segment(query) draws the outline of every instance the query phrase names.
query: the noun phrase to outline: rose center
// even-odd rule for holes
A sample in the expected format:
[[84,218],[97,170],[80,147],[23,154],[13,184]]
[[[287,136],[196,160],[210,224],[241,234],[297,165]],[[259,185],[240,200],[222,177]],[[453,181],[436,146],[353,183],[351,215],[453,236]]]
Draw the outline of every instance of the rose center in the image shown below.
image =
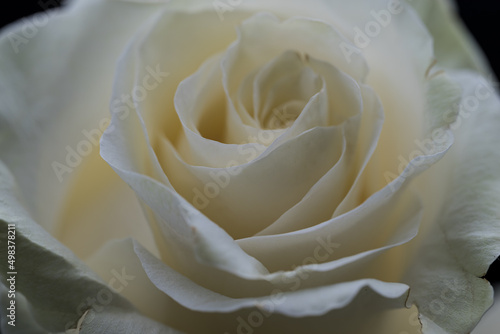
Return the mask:
[[301,100],[291,100],[280,105],[272,109],[272,111],[265,117],[263,125],[263,129],[284,129],[290,127],[293,123],[298,117],[308,102]]
[[321,78],[309,65],[308,57],[304,57],[299,53],[292,51],[287,51],[262,67],[257,73],[253,80],[253,94],[254,98],[253,109],[253,116],[260,128],[272,130],[289,128],[300,115],[304,108],[314,95],[318,93],[322,88],[323,82]]

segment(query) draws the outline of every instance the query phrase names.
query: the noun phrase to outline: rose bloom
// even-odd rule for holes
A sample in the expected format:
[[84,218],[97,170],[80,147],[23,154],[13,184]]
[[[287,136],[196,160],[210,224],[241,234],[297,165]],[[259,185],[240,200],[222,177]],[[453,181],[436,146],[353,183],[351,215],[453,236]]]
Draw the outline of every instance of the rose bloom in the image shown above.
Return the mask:
[[483,277],[500,252],[500,130],[500,101],[488,75],[488,65],[456,18],[452,2],[427,0],[340,1],[218,0],[212,1],[72,0],[61,9],[41,13],[3,29],[0,40],[0,123],[1,325],[1,333],[245,333],[397,333],[470,333],[493,302],[493,289]]

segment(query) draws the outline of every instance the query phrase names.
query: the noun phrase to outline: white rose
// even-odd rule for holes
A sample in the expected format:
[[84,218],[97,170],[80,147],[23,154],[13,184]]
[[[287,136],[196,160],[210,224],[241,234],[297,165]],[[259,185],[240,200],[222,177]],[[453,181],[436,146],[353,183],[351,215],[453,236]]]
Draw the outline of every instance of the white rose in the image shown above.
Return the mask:
[[448,1],[307,1],[222,0],[210,1],[73,0],[62,11],[41,14],[3,30],[0,40],[0,220],[2,227],[1,333],[459,333],[470,333],[493,300],[491,284],[481,278],[500,253],[500,191],[499,152],[500,100],[486,78],[487,66],[457,22]]

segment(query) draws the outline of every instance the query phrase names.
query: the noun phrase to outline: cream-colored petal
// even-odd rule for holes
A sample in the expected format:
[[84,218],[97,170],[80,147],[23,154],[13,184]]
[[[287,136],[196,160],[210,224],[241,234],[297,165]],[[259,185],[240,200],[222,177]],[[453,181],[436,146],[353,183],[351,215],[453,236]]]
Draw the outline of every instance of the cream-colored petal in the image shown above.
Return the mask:
[[[224,150],[225,145],[220,144],[225,143],[230,144],[235,143],[246,142],[250,136],[255,136],[258,130],[242,122],[241,116],[232,111],[226,107],[226,98],[222,82],[222,72],[220,68],[221,55],[218,55],[206,61],[198,71],[193,75],[187,78],[180,83],[174,98],[175,109],[179,118],[181,121],[190,146],[200,146],[199,141],[203,145],[217,146]],[[205,143],[207,140],[216,142],[214,143]]]
[[91,255],[110,239],[127,237],[131,236],[138,241],[154,254],[158,255],[158,250],[151,230],[138,200],[134,193],[101,157],[96,149],[82,164],[73,182],[69,188],[64,203],[64,209],[60,215],[60,223],[57,230],[53,230],[53,235],[76,254],[79,258],[84,259]]
[[[253,116],[259,123],[262,128],[288,128],[299,115],[305,105],[314,95],[320,91],[323,85],[321,77],[322,73],[315,73],[307,64],[307,60],[302,58],[299,53],[291,51],[285,51],[284,53],[263,66],[255,76],[253,84]],[[291,115],[289,111],[283,109],[286,103],[292,101],[302,101],[303,105]],[[276,113],[281,111],[281,115]],[[326,120],[323,124],[327,124]]]
[[[403,285],[393,285],[373,280],[366,280],[341,284],[334,286],[298,291],[295,284],[269,290],[268,295],[252,295],[242,298],[229,298],[205,289],[179,274],[153,257],[137,243],[133,243],[129,240],[111,242],[95,259],[103,278],[113,278],[109,273],[116,265],[124,265],[127,269],[125,274],[134,277],[122,291],[138,308],[153,318],[160,317],[163,323],[190,333],[232,333],[243,327],[249,327],[259,333],[273,333],[284,330],[288,333],[303,333],[307,327],[315,333],[327,333],[326,329],[333,323],[345,333],[355,333],[360,331],[352,317],[361,317],[371,324],[378,323],[377,319],[384,310],[402,307],[406,296],[407,287]],[[300,313],[320,313],[327,307],[336,307],[344,305],[344,307],[320,316],[294,317]],[[243,308],[238,311],[228,312],[212,312],[220,307],[231,308]],[[189,310],[173,300],[178,299],[182,304],[198,309],[205,309],[209,312]],[[153,282],[146,282],[148,275],[163,290],[169,293],[159,293]],[[365,286],[353,300],[352,296],[360,286]],[[113,262],[118,253],[122,253],[119,262]],[[298,277],[299,283],[306,283],[307,279]],[[281,315],[277,313],[290,313],[291,317]],[[330,299],[325,304],[321,298]],[[375,333],[382,333],[385,326]],[[308,308],[303,308],[304,302],[308,304]],[[206,298],[207,294],[215,298]],[[313,294],[319,298],[310,298]],[[98,323],[101,327],[107,324]],[[330,294],[336,297],[328,298]]]
[[[138,314],[132,305],[125,299],[116,293],[113,288],[103,281],[68,249],[61,244],[31,218],[21,203],[19,189],[13,177],[3,164],[0,164],[0,224],[4,232],[14,225],[14,233],[2,233],[0,254],[5,260],[0,263],[2,282],[1,306],[13,299],[5,295],[4,280],[15,275],[15,284],[17,312],[16,327],[8,325],[3,316],[0,325],[1,333],[62,333],[71,328],[75,328],[77,322],[87,310],[89,319],[97,314],[104,321],[112,321],[115,315],[121,316],[125,313],[136,318],[135,328],[146,328],[158,330],[166,327],[159,324],[151,324],[151,321]],[[15,260],[12,264],[7,262],[8,240],[15,243]],[[8,238],[8,234],[15,235],[15,239]],[[121,333],[133,333],[133,331],[124,331]]]
[[[222,169],[217,169],[186,165],[169,144],[165,142],[163,165],[167,175],[171,176],[171,181],[176,191],[235,238],[253,235],[270,224],[289,208],[299,201],[308,191],[340,158],[343,146],[343,130],[338,127],[312,129],[295,138],[288,141],[275,149],[244,165]],[[250,151],[243,154],[257,156],[257,152]]]
[[[33,26],[35,31],[30,39],[24,38],[25,24],[21,22],[4,29],[0,38],[0,115],[3,137],[0,147],[1,158],[10,168],[18,180],[29,209],[38,222],[50,231],[57,226],[60,212],[63,207],[67,189],[80,170],[81,162],[87,158],[88,152],[98,152],[99,139],[109,119],[109,105],[115,62],[138,27],[159,9],[159,5],[141,5],[116,1],[70,1],[63,9],[39,14],[28,22],[43,23],[43,27]],[[108,168],[102,163],[88,176],[100,173],[100,168]],[[13,43],[21,37],[22,44]]]
[[[233,166],[238,163],[237,156],[243,156],[248,163],[237,167],[216,169],[199,166],[191,166],[183,160],[168,141],[163,142],[162,150],[158,152],[163,167],[177,192],[232,235],[238,237],[251,235],[266,227],[273,222],[285,211],[298,202],[321,177],[338,161],[345,144],[355,150],[358,134],[362,104],[362,98],[358,84],[349,77],[332,66],[310,57],[306,60],[302,59],[294,52],[286,52],[265,66],[255,79],[254,93],[254,105],[259,109],[265,108],[259,100],[260,94],[255,94],[262,87],[272,86],[263,90],[273,92],[273,83],[276,76],[287,74],[283,71],[292,69],[298,74],[302,73],[300,69],[309,67],[324,78],[324,86],[318,95],[313,96],[293,125],[275,140],[268,140],[272,144],[266,151],[262,152],[253,147],[239,146],[234,154]],[[186,124],[195,125],[184,115],[194,110],[185,106],[194,104],[188,99],[190,79],[179,87],[177,104],[179,113]],[[369,158],[369,146],[363,143],[359,152],[351,154],[350,163],[354,165],[354,154],[361,156],[362,161]],[[193,145],[204,140],[192,130],[187,128],[185,132]],[[313,129],[315,127],[330,124],[342,124],[338,129],[334,127]],[[295,159],[299,156],[309,163],[298,165]],[[297,148],[300,142],[300,146],[292,156],[288,153],[293,144]],[[224,150],[226,146],[215,142],[209,144]],[[206,76],[202,68],[193,78]],[[272,93],[263,93],[262,98],[268,101]],[[377,128],[366,125],[363,129],[368,132]],[[271,186],[266,190],[262,191],[262,184]],[[341,136],[348,136],[346,144],[342,141]],[[367,119],[374,114],[367,109]],[[330,209],[329,214],[332,215],[336,202]],[[300,184],[290,187],[297,180],[301,180]],[[367,100],[368,109],[373,105]],[[348,162],[347,167],[356,171]],[[286,86],[280,79],[277,83]],[[290,100],[298,95],[291,94]],[[210,154],[211,150],[206,150],[205,154]],[[280,98],[286,100],[286,95]],[[227,148],[234,150],[235,146]],[[258,184],[252,180],[259,180]]]
[[[378,99],[369,87],[362,85],[361,90],[363,109],[362,116],[348,120],[345,126],[345,148],[339,160],[308,192],[301,201],[288,210],[272,224],[257,235],[275,234],[295,231],[319,224],[330,219],[339,205],[344,202],[349,191],[359,180],[377,144],[383,121],[383,112]],[[351,194],[353,200],[359,201],[359,199]]]
[[[232,44],[227,53],[223,62],[223,69],[225,74],[224,81],[225,88],[229,97],[233,98],[245,77],[268,62],[269,60],[278,56],[288,49],[299,53],[306,54],[330,64],[334,64],[337,68],[351,76],[357,81],[363,81],[366,75],[367,68],[364,60],[360,54],[356,55],[351,62],[348,62],[338,47],[340,43],[349,43],[332,27],[322,22],[303,18],[294,18],[281,22],[273,15],[260,13],[253,16],[244,22],[239,28],[238,40]],[[258,51],[265,49],[265,53]],[[280,43],[274,42],[280,39]]]
[[[427,76],[438,72],[431,68],[433,59],[432,39],[414,12],[405,9],[401,14],[394,16],[390,25],[386,27],[380,35],[373,39],[371,43],[364,51],[369,64],[373,64],[367,82],[375,91],[379,97],[384,108],[385,120],[377,148],[367,168],[367,184],[364,192],[370,194],[388,184],[387,175],[400,173],[404,167],[401,160],[409,161],[417,148],[415,142],[426,137],[426,123],[425,115],[427,98],[426,84]],[[342,212],[350,209],[353,205],[347,205]]]
[[[236,113],[226,108],[226,98],[222,83],[222,74],[219,62],[221,56],[217,56],[205,62],[197,72],[180,83],[174,98],[175,109],[183,126],[184,132],[180,134],[179,138],[175,146],[178,153],[189,163],[195,165],[213,167],[225,167],[236,164],[243,164],[249,161],[247,157],[243,156],[240,150],[249,150],[261,152],[278,136],[277,132],[264,130],[244,124]],[[228,134],[229,128],[232,135]]]
[[[282,234],[253,237],[237,241],[239,245],[248,253],[260,260],[271,271],[286,270],[299,264],[297,262],[314,255],[322,260],[315,259],[315,263],[324,263],[385,246],[389,242],[398,243],[404,239],[407,241],[415,235],[419,220],[420,203],[417,197],[405,193],[402,189],[395,193],[389,187],[374,195],[364,203],[355,209],[341,216],[303,230]],[[393,242],[395,235],[397,240]],[[396,231],[406,231],[398,233]]]
[[[194,73],[203,63],[226,49],[236,38],[235,24],[246,18],[248,14],[240,13],[232,20],[228,20],[222,23],[218,21],[211,10],[199,12],[183,11],[175,11],[169,6],[167,11],[158,14],[155,21],[150,23],[147,28],[142,31],[140,36],[131,43],[129,52],[124,55],[124,62],[128,60],[133,67],[124,69],[128,71],[136,71],[136,78],[141,79],[148,74],[146,66],[157,67],[169,75],[153,90],[148,92],[147,98],[143,99],[137,106],[143,117],[153,148],[157,140],[165,135],[175,144],[182,129],[174,105],[174,96],[180,83]],[[117,98],[124,91],[129,91],[135,88],[128,85],[117,90]],[[136,60],[131,59],[136,56]]]
[[113,128],[109,128],[104,134],[101,143],[101,155],[136,193],[139,198],[152,210],[152,215],[148,217],[152,227],[157,233],[158,246],[163,259],[176,259],[177,264],[182,267],[195,265],[196,259],[231,272],[237,272],[243,275],[258,272],[266,272],[265,268],[242,251],[226,233],[183,199],[171,188],[141,173],[144,173],[127,154],[127,140],[134,140],[126,137],[126,126],[139,122],[138,115],[132,112],[128,118],[121,121],[115,113],[112,122]]
[[157,321],[167,323],[179,315],[177,309],[172,306],[171,299],[166,295],[160,292],[151,282],[145,273],[140,263],[136,258],[132,239],[125,239],[121,240],[115,239],[110,241],[96,252],[87,262],[90,268],[106,282],[112,282],[112,286],[116,288],[120,294],[132,303],[140,312]]
[[[266,302],[270,301],[271,296],[240,299],[232,299],[203,288],[178,273],[162,263],[141,248],[136,246],[135,250],[148,276],[157,287],[182,305],[190,309],[206,312],[231,312],[242,308],[257,307],[266,307]],[[322,287],[310,290],[303,290],[288,293],[283,296],[287,302],[275,305],[273,312],[294,317],[320,315],[324,314],[333,309],[343,308],[352,301],[357,294],[365,292],[369,289],[386,299],[398,299],[397,303],[405,300],[408,287],[404,285],[395,283],[386,283],[374,280],[363,280]]]
[[[368,211],[380,209],[382,204],[403,210],[404,206],[396,203],[400,193],[405,194],[405,189],[415,177],[435,164],[444,156],[449,149],[454,137],[450,134],[444,137],[447,139],[440,147],[436,147],[436,152],[426,156],[420,156],[412,160],[400,175],[390,184],[382,190],[372,196],[360,207],[339,217],[349,222],[353,215],[364,211],[360,208],[368,209]],[[330,224],[332,222],[326,222],[322,224],[302,231],[291,234],[299,241],[303,240],[300,248],[288,249],[284,252],[273,253],[269,248],[264,253],[267,255],[261,259],[265,263],[264,258],[268,260],[269,256],[278,254],[275,258],[275,265],[279,268],[283,261],[290,259],[290,255],[294,254],[299,251],[303,246],[305,241],[309,240],[310,249],[309,254],[314,253],[316,246],[308,236],[312,232],[312,234],[325,230],[325,233],[316,235],[320,237],[325,234],[330,236],[329,243],[338,244],[339,241],[332,239],[336,232],[336,225]],[[404,273],[405,267],[405,261],[408,262],[408,258],[402,260],[392,257],[393,261],[385,262],[385,269],[382,271],[375,269],[375,272],[383,274],[388,279],[400,280]],[[244,243],[247,242],[249,246],[256,246],[255,240],[263,239],[263,243],[252,249],[247,249],[248,252],[259,258],[258,253],[262,251],[264,246],[266,237],[261,237],[238,241],[246,248]],[[403,213],[399,220],[393,221],[393,227],[410,222],[410,216],[407,216]],[[289,246],[289,240],[285,243],[271,242],[267,243],[267,247],[276,248]],[[339,228],[346,233],[355,233],[357,229],[349,229],[350,224],[346,224],[345,229]],[[400,241],[408,242],[415,234],[410,233],[409,237],[404,237]],[[415,199],[409,201],[410,206],[407,207],[407,213],[411,212],[412,203],[415,204]],[[328,256],[338,256],[334,251],[334,245],[331,245],[331,251]],[[385,214],[391,213],[396,213],[396,210],[387,208],[389,209],[385,209]],[[350,243],[346,249],[342,250],[343,252],[351,250],[354,243]],[[360,220],[361,227],[366,222],[366,218]],[[267,237],[271,239],[284,236],[275,235]],[[321,256],[325,262],[330,257]],[[291,258],[300,259],[300,256],[292,256]],[[272,270],[271,264],[267,262],[267,266]],[[391,263],[397,263],[398,265],[387,266]],[[333,231],[333,235],[326,233],[328,231]],[[383,234],[376,233],[383,239]],[[301,233],[305,234],[301,239],[300,235]],[[387,235],[395,233],[394,230]],[[302,254],[303,258],[307,254]],[[369,226],[364,227],[369,229]],[[383,243],[385,241],[379,240]],[[319,268],[324,265],[320,265]]]
[[[356,146],[356,135],[359,128],[359,122],[363,109],[363,103],[362,84],[357,82],[351,77],[341,71],[333,65],[316,59],[308,55],[305,61],[321,78],[323,82],[323,86],[317,96],[313,96],[300,115],[291,126],[270,145],[270,150],[277,147],[290,138],[296,136],[305,131],[317,126],[328,126],[343,125],[346,129],[346,135],[349,139],[349,145]],[[314,107],[313,108],[313,102],[320,105]],[[352,124],[343,124],[348,122]]]

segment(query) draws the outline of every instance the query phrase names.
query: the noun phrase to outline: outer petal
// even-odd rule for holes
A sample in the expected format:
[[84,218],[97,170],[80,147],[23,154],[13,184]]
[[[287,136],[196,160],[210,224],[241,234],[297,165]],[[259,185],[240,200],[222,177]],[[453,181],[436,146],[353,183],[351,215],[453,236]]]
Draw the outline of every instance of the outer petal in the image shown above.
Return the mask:
[[[270,300],[272,296],[233,299],[227,297],[201,287],[173,270],[149,254],[143,248],[135,246],[135,249],[138,257],[152,282],[161,290],[182,305],[193,310],[205,312],[231,312],[242,308],[257,307],[265,307],[265,302]],[[335,285],[325,286],[313,289],[285,293],[286,303],[276,303],[273,312],[293,317],[299,317],[325,314],[330,310],[346,307],[360,293],[366,293],[368,288],[387,299],[394,299],[397,306],[405,299],[408,288],[405,284],[387,283],[369,279],[350,282],[340,283]]]
[[[129,240],[123,240],[111,244],[96,255],[93,264],[107,281],[112,276],[109,272],[115,266],[126,266],[128,275],[133,275],[140,284],[130,284],[124,291],[125,296],[130,300],[143,312],[153,318],[190,333],[234,333],[241,322],[240,318],[249,321],[250,327],[255,329],[255,333],[272,333],[281,332],[301,334],[305,332],[320,333],[328,333],[332,323],[342,333],[356,333],[365,332],[356,330],[358,324],[353,325],[352,317],[367,319],[371,317],[377,319],[383,309],[390,309],[400,307],[404,304],[407,287],[399,284],[384,283],[373,279],[354,282],[343,282],[337,285],[328,284],[318,288],[309,288],[298,290],[298,285],[305,285],[309,283],[307,276],[297,277],[293,285],[277,287],[264,294],[257,294],[246,297],[229,297],[204,288],[185,277],[153,257],[139,245]],[[322,314],[325,310],[341,307],[321,316],[307,316],[307,314]],[[310,296],[327,296],[332,297],[325,301]],[[118,253],[123,255],[117,263],[113,253]],[[387,333],[387,328],[394,328],[382,326],[378,333]],[[254,325],[261,315],[266,319],[261,323]],[[368,289],[358,290],[362,285]],[[166,293],[159,293],[158,288]],[[373,313],[376,308],[377,316]]]
[[[17,179],[28,208],[38,222],[52,232],[63,217],[58,216],[65,204],[64,200],[74,178],[94,179],[95,175],[110,168],[102,160],[88,169],[83,168],[90,156],[98,156],[99,137],[109,122],[109,105],[112,83],[116,62],[124,47],[140,25],[158,10],[159,5],[141,5],[116,1],[91,0],[87,1],[74,1],[58,12],[50,12],[49,19],[46,13],[35,16],[31,22],[44,23],[26,43],[18,45],[13,42],[14,37],[23,37],[24,23],[15,24],[3,30],[0,39],[0,126],[3,135],[0,144],[0,155]],[[100,217],[87,223],[90,230],[109,218],[100,211]],[[108,189],[113,189],[121,182],[118,178],[108,180]],[[137,207],[122,204],[122,210]]]
[[496,294],[494,305],[490,308],[476,328],[470,334],[488,334],[497,332],[500,327],[500,294]]
[[410,0],[406,0],[417,12],[429,30],[435,41],[434,46],[437,58],[440,65],[451,68],[462,69],[466,68],[480,71],[485,74],[491,72],[485,58],[477,45],[459,19],[454,4],[454,0],[422,0],[416,1]]
[[[470,72],[453,72],[453,77],[462,85],[463,97],[461,110],[456,122],[450,126],[456,133],[456,144],[445,158],[442,165],[436,166],[450,176],[449,188],[443,190],[447,200],[440,215],[433,222],[430,227],[425,225],[419,236],[424,243],[417,252],[418,256],[405,280],[413,287],[410,301],[415,303],[420,311],[425,333],[469,333],[492,302],[492,289],[488,282],[480,277],[485,275],[489,266],[500,254],[500,209],[498,205],[500,198],[500,152],[491,144],[500,142],[500,99],[486,80],[476,73]],[[470,101],[477,101],[472,111]]]
[[[106,323],[113,323],[130,316],[136,320],[134,327],[123,328],[118,332],[105,331],[105,333],[137,333],[137,329],[153,330],[159,333],[170,333],[166,327],[138,314],[130,303],[115,292],[112,284],[108,287],[89,269],[69,251],[31,219],[16,197],[19,192],[13,178],[4,165],[0,163],[0,224],[2,231],[6,231],[8,223],[15,225],[15,237],[16,260],[14,265],[17,313],[16,326],[8,325],[4,316],[4,306],[12,300],[6,294],[5,285],[6,273],[12,272],[12,268],[7,268],[7,234],[3,233],[0,240],[2,245],[0,255],[5,260],[0,263],[2,283],[0,287],[0,304],[2,305],[0,329],[3,334],[20,333],[62,333],[67,329],[74,328],[80,318],[85,315],[87,323],[92,322],[93,326],[101,327]],[[99,330],[91,333],[104,333]]]

